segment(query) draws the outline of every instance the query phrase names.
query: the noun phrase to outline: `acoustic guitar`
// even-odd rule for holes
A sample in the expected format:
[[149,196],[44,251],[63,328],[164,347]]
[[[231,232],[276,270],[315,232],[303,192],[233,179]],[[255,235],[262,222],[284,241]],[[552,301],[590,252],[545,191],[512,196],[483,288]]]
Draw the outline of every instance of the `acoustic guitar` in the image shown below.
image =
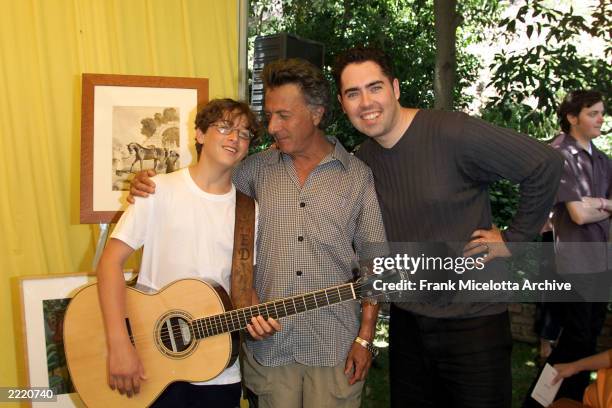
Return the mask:
[[154,294],[147,294],[133,288],[127,288],[125,323],[132,342],[143,364],[147,379],[141,383],[140,392],[130,398],[110,389],[107,380],[107,348],[104,324],[95,283],[83,287],[70,302],[66,311],[64,323],[64,341],[65,353],[71,378],[77,392],[88,407],[144,407],[150,405],[171,382],[178,381],[198,382],[210,380],[234,363],[238,354],[239,340],[238,332],[244,329],[254,316],[272,317],[276,319],[355,299],[381,297],[374,289],[373,282],[377,280],[387,281],[398,280],[398,271],[384,274],[365,277],[360,280],[309,293],[231,311],[230,299],[223,288],[215,283],[194,279],[187,279],[176,281]]

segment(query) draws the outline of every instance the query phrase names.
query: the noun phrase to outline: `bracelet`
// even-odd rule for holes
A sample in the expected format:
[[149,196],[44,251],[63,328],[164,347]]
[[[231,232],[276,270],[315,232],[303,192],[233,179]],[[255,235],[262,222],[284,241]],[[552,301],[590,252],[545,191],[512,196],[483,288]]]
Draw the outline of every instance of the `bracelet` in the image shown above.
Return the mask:
[[379,350],[366,340],[358,336],[357,336],[353,342],[357,343],[368,350],[372,355],[375,358],[378,354]]

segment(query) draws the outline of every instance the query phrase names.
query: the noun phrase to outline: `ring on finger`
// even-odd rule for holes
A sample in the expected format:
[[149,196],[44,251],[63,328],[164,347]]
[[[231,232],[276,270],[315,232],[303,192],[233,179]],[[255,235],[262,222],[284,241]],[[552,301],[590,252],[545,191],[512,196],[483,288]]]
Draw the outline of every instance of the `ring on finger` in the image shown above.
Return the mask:
[[483,245],[485,248],[485,253],[483,254],[483,258],[489,257],[488,256],[490,252],[490,249],[487,243],[484,243]]

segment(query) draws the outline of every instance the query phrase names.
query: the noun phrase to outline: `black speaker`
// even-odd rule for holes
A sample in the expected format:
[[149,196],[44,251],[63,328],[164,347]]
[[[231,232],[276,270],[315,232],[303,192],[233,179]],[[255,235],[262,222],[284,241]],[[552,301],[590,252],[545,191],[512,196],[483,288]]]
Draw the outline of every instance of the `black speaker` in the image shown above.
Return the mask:
[[263,109],[264,97],[263,84],[260,75],[266,63],[279,59],[292,58],[301,58],[310,62],[321,69],[322,69],[324,61],[324,44],[319,42],[314,41],[301,38],[295,35],[284,33],[256,37],[254,44],[254,48],[251,95],[251,109],[257,114],[261,115]]

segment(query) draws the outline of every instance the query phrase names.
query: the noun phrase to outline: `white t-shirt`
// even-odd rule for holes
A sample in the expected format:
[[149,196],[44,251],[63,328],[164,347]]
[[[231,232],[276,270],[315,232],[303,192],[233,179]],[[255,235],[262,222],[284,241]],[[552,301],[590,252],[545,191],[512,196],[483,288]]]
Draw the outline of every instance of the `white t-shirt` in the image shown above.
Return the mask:
[[[122,241],[135,250],[144,245],[144,249],[138,281],[138,285],[157,290],[176,280],[186,278],[206,278],[218,282],[229,294],[234,234],[236,191],[233,185],[229,194],[217,195],[204,192],[193,181],[187,168],[168,174],[164,174],[154,177],[156,188],[155,194],[146,199],[136,198],[135,204],[129,207],[120,219],[111,236]],[[238,361],[211,381],[196,384],[206,385],[235,383],[240,381],[240,371]]]

